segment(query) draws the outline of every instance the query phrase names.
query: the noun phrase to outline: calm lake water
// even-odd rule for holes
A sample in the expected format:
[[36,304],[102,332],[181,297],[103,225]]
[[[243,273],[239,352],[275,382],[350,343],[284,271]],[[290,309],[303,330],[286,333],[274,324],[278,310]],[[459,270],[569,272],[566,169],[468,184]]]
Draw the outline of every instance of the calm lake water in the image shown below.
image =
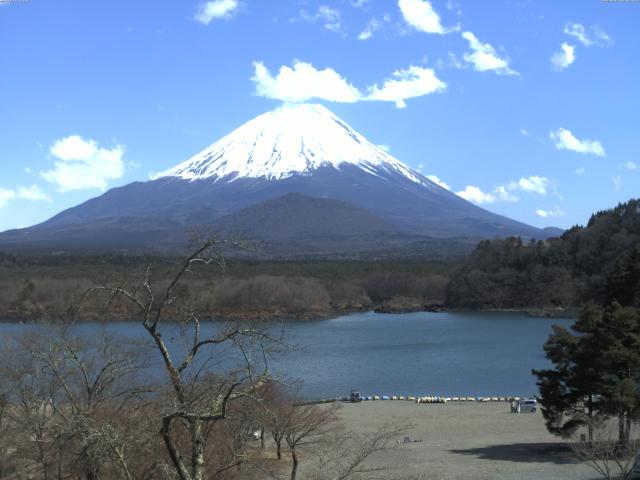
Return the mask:
[[[344,316],[331,320],[285,324],[289,342],[298,346],[297,350],[270,361],[270,368],[273,373],[304,380],[303,392],[310,398],[325,398],[348,395],[352,388],[371,395],[527,396],[536,392],[535,380],[530,369],[548,367],[542,347],[550,332],[552,324],[570,325],[572,320],[531,318],[518,313],[449,313],[376,314],[369,312]],[[144,337],[141,326],[135,323],[110,323],[108,329],[130,337]],[[0,335],[49,327],[6,323],[0,323]],[[105,328],[101,323],[74,326],[74,333],[82,334]]]

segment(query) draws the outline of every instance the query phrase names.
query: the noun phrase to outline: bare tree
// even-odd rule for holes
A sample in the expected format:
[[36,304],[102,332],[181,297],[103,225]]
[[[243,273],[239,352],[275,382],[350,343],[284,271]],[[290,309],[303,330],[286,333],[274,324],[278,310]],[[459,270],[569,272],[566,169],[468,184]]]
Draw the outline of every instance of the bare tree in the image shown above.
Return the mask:
[[315,468],[310,477],[314,480],[366,480],[389,479],[389,466],[373,463],[376,454],[398,446],[397,438],[411,426],[406,420],[400,422],[383,424],[379,429],[366,435],[359,435],[339,433],[329,442],[330,448],[317,451],[317,460],[315,464]]
[[38,349],[40,344],[33,335],[27,335],[21,339],[4,337],[0,354],[0,376],[5,393],[4,423],[7,437],[11,439],[9,447],[15,460],[16,473],[29,473],[33,478],[50,479],[50,472],[56,463],[55,458],[52,432],[55,427],[51,406],[51,400],[57,389],[56,382],[43,372],[33,355]]
[[[3,339],[0,355],[0,377],[7,392],[7,429],[11,436],[12,452],[18,465],[16,473],[34,478],[62,478],[72,475],[79,478],[94,479],[106,472],[111,476],[129,479],[136,477],[130,465],[140,463],[140,444],[131,440],[136,418],[136,408],[149,389],[141,383],[141,372],[145,369],[144,351],[122,338],[99,336],[80,339],[64,333],[59,335],[55,330],[43,330],[20,337]],[[136,436],[146,445],[150,439],[136,431]]]
[[[203,480],[205,476],[208,433],[212,424],[229,418],[231,404],[239,399],[253,396],[262,378],[254,371],[255,359],[253,353],[258,346],[276,340],[263,329],[238,325],[214,325],[213,332],[205,334],[198,314],[188,301],[180,301],[180,282],[194,267],[212,265],[224,266],[224,260],[210,253],[212,248],[228,244],[214,240],[205,242],[177,266],[176,272],[163,288],[157,290],[151,282],[151,269],[149,265],[142,283],[131,288],[120,286],[105,286],[91,289],[87,293],[108,292],[112,299],[123,297],[130,302],[161,359],[168,381],[168,388],[162,397],[163,403],[160,413],[161,434],[172,465],[180,480]],[[180,322],[185,343],[185,349],[172,348],[163,334],[170,330],[167,320]],[[233,465],[221,465],[218,469],[228,469],[242,460],[234,459]],[[211,364],[217,362],[215,373]],[[228,347],[235,353],[229,353]]]
[[618,479],[627,480],[633,476],[637,459],[640,454],[640,439],[634,430],[635,424],[629,426],[629,437],[627,442],[619,442],[618,429],[611,420],[603,420],[592,426],[589,431],[593,434],[593,440],[589,441],[583,438],[571,444],[571,448],[577,459],[585,463],[595,470],[603,479],[608,480]]

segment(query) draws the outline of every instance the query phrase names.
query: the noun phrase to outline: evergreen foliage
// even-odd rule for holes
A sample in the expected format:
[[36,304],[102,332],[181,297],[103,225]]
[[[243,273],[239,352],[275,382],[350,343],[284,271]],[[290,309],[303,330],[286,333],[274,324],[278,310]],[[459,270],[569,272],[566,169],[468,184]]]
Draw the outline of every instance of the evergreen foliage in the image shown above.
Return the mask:
[[605,304],[617,299],[623,305],[640,305],[640,198],[620,204],[612,209],[598,212],[591,217],[586,227],[576,226],[566,231],[561,237],[540,241],[523,242],[520,238],[514,237],[481,242],[473,253],[462,265],[454,275],[447,289],[446,301],[449,306],[467,308],[575,307],[590,302]]

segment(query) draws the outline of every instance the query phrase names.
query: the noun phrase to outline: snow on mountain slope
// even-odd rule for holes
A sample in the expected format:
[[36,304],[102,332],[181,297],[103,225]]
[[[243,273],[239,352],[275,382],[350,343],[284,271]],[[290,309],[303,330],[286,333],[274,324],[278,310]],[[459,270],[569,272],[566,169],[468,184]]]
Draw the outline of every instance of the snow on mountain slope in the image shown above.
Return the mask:
[[319,168],[329,166],[339,169],[342,164],[353,164],[373,175],[386,171],[397,173],[428,188],[437,188],[434,184],[373,144],[323,106],[315,104],[284,105],[273,111],[261,115],[246,123],[191,158],[170,169],[156,175],[155,179],[166,177],[179,177],[186,180],[210,179],[231,182],[242,177],[278,180],[298,174],[308,175]]

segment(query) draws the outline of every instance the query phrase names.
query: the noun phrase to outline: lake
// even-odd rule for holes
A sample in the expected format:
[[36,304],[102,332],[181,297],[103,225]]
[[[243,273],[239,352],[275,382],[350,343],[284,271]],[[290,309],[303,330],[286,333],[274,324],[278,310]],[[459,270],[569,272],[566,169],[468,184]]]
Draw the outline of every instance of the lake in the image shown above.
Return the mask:
[[[348,395],[353,388],[366,395],[529,396],[536,392],[535,380],[530,370],[549,367],[542,348],[554,324],[569,326],[572,320],[534,318],[518,313],[443,313],[379,314],[368,312],[343,316],[330,320],[285,323],[288,340],[301,348],[270,362],[271,373],[304,380],[303,394],[312,398],[327,398]],[[108,329],[129,336],[145,336],[138,323],[117,322],[109,324]],[[0,322],[0,334],[16,333],[46,326],[26,325]],[[87,323],[73,328],[80,335],[103,328],[102,324]]]

